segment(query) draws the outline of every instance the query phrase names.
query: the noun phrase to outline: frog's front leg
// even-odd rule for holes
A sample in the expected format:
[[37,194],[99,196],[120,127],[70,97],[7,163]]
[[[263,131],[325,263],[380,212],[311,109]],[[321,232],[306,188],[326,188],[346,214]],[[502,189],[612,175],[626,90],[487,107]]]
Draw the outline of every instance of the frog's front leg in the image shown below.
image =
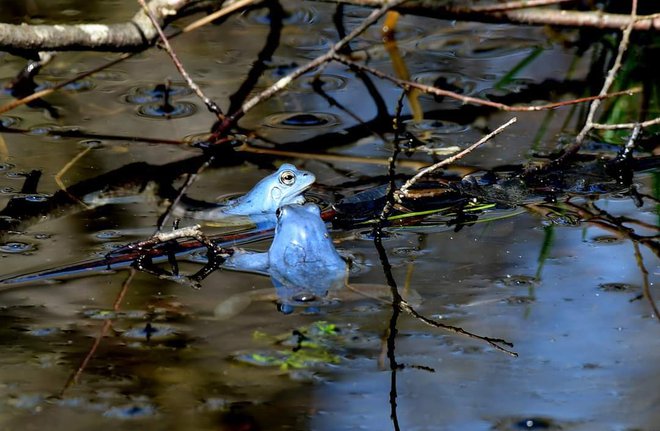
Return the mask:
[[264,274],[268,275],[269,265],[269,256],[267,252],[254,252],[240,249],[236,249],[233,255],[228,258],[227,259],[222,266],[222,268],[231,270],[253,272]]

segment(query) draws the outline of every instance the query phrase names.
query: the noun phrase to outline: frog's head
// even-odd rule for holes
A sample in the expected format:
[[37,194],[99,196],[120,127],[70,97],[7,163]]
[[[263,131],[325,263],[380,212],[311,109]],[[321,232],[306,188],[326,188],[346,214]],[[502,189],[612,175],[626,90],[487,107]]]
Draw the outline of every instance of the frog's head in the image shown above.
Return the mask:
[[257,199],[261,201],[260,205],[263,213],[273,213],[279,208],[285,205],[294,204],[302,204],[305,200],[302,193],[310,187],[315,181],[315,176],[310,172],[298,169],[291,164],[285,163],[274,173],[262,179],[254,188],[250,194],[256,204]]

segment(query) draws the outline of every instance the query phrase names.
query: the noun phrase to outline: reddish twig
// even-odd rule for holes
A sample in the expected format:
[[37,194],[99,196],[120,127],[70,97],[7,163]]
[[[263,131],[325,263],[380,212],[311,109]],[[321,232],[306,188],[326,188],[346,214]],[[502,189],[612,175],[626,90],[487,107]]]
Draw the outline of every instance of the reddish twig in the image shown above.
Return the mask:
[[513,106],[484,99],[462,95],[451,91],[394,77],[371,67],[357,63],[345,56],[337,54],[332,58],[342,63],[368,72],[382,79],[390,81],[403,88],[414,88],[429,94],[451,98],[465,103],[490,107],[504,111],[517,112],[522,112],[550,110],[565,106],[588,102],[623,95],[631,95],[640,91],[640,88],[634,88],[627,90],[606,94],[599,95],[540,105],[526,106]]

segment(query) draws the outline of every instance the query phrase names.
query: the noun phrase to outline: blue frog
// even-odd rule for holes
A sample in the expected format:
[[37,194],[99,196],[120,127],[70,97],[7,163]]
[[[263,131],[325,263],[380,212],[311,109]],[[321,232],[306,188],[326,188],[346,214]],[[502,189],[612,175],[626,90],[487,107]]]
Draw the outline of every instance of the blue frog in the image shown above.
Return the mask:
[[271,276],[280,304],[280,310],[286,313],[292,312],[295,306],[303,306],[307,307],[319,305],[332,289],[341,289],[345,284],[347,275],[348,265],[337,252],[320,214],[319,207],[311,203],[303,205],[297,204],[284,206],[278,210],[274,238],[268,252],[254,252],[239,250],[227,260],[223,266],[229,269],[267,274]]
[[186,217],[203,220],[218,220],[233,216],[247,216],[251,217],[274,216],[277,209],[285,205],[294,204],[303,204],[305,200],[303,193],[315,182],[315,176],[310,172],[298,169],[291,164],[285,163],[275,172],[263,178],[245,195],[209,209],[192,211],[179,208],[175,209],[175,214],[179,215],[183,213]]

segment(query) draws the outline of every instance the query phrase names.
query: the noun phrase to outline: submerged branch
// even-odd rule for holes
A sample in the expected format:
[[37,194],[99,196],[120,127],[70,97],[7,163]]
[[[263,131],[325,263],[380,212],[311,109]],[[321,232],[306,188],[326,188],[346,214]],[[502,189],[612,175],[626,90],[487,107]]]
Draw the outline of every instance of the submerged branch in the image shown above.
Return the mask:
[[438,328],[447,330],[455,333],[486,342],[494,348],[502,352],[510,355],[514,357],[518,357],[517,353],[507,348],[501,346],[513,347],[513,344],[503,339],[483,336],[467,331],[463,328],[438,322],[432,319],[427,318],[419,313],[409,304],[406,301],[402,300],[400,304],[401,309],[427,325]]
[[[106,319],[98,334],[88,352],[79,365],[69,377],[60,391],[59,395],[61,398],[64,394],[71,386],[75,385],[97,351],[103,339],[108,333],[112,325],[112,319]],[[112,309],[115,313],[119,311],[124,298],[133,279],[137,272],[135,269],[131,269],[129,274],[123,283],[113,305]]]

